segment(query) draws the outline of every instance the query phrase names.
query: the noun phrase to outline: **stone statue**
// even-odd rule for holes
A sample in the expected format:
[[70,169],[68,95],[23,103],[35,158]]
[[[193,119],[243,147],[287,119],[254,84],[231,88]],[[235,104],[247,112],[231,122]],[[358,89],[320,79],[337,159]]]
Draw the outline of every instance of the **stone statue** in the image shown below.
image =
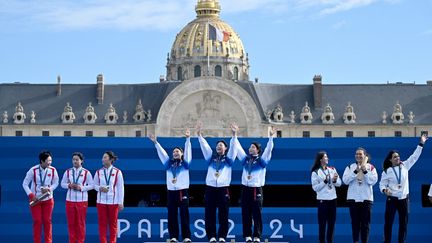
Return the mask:
[[31,117],[30,123],[34,124],[35,122],[36,124],[36,118],[35,120],[36,114],[32,109],[31,113],[30,117]]
[[282,108],[279,103],[273,111],[271,117],[273,121],[278,122],[283,122],[283,115],[284,117]]
[[83,116],[84,122],[87,124],[93,124],[95,123],[97,119],[97,115],[95,114],[94,109],[92,106],[91,102],[89,102],[88,106],[87,106],[85,114]]
[[127,123],[128,121],[128,114],[126,110],[124,110],[123,113],[123,123]]
[[345,124],[354,124],[356,121],[356,116],[350,102],[348,102],[348,104],[345,109],[345,114],[344,112],[343,119]]
[[383,111],[381,118],[382,116],[382,122],[383,124],[387,124],[387,112],[385,111]]
[[147,115],[147,122],[151,121],[152,113],[151,115],[151,111],[149,108],[146,115]]
[[311,112],[310,111],[310,106],[309,108],[308,103],[306,100],[305,105],[302,109],[302,111],[300,115],[301,123],[304,124],[311,124],[312,122],[313,117]]
[[13,115],[14,123],[17,124],[23,124],[25,122],[26,116],[24,112],[24,109],[20,102],[18,102],[17,107],[16,105],[14,116]]
[[76,118],[73,112],[69,102],[68,101],[65,107],[64,106],[64,111],[61,116],[62,123],[73,123]]
[[409,123],[410,124],[414,124],[414,120],[415,116],[411,110],[408,115]]
[[3,123],[8,123],[8,115],[7,111],[4,111],[2,118],[3,116]]
[[324,108],[324,112],[322,114],[321,119],[323,124],[333,124],[335,118],[331,108],[330,104],[326,104],[328,105]]
[[397,102],[394,107],[394,110],[392,116],[391,114],[391,119],[393,122],[393,124],[402,124],[404,121],[404,114],[402,112],[402,106]]
[[111,102],[108,108],[104,118],[107,124],[116,124],[118,119],[118,116],[112,103]]
[[290,123],[294,124],[295,122],[295,114],[293,110],[292,109],[289,116],[290,118]]

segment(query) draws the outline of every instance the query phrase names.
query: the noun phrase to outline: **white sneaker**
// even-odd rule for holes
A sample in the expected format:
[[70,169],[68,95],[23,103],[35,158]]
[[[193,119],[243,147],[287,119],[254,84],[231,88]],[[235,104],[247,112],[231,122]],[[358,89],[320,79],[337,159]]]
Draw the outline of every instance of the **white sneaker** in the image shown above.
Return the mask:
[[249,243],[253,242],[251,237],[246,237],[245,240],[247,243]]
[[213,237],[208,241],[211,243],[216,243],[217,241],[215,237]]
[[170,243],[177,243],[178,242],[176,238],[171,238],[170,241]]
[[191,243],[191,239],[189,238],[184,238],[183,242],[186,243]]
[[253,242],[256,243],[260,243],[260,238],[256,237],[254,237]]
[[219,238],[219,243],[225,243],[226,242],[224,238],[220,237],[222,238]]

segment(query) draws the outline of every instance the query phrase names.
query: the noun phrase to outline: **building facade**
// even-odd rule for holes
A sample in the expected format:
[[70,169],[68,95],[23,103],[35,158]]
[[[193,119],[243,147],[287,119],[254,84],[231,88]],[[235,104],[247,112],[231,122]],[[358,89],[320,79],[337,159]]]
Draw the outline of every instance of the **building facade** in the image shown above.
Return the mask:
[[195,9],[198,17],[189,23],[177,34],[171,50],[167,57],[166,76],[162,76],[159,83],[106,85],[102,73],[96,77],[96,84],[62,84],[60,76],[55,84],[0,83],[0,136],[91,136],[140,137],[152,132],[158,136],[173,137],[181,136],[185,127],[193,128],[198,121],[202,122],[206,136],[222,137],[230,135],[229,126],[234,121],[240,126],[240,136],[255,137],[265,137],[270,126],[277,127],[279,137],[368,137],[417,136],[432,129],[432,112],[428,107],[432,102],[432,80],[422,84],[358,84],[325,85],[321,75],[312,76],[311,85],[275,84],[265,84],[249,78],[249,59],[238,33],[219,17],[221,7],[218,0],[198,0]]

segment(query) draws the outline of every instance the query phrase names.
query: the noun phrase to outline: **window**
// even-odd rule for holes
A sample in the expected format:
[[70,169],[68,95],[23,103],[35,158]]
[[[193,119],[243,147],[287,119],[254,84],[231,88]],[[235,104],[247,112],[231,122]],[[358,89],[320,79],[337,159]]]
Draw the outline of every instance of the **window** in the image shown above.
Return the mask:
[[375,137],[375,131],[368,131],[368,137]]
[[310,131],[303,131],[302,137],[303,136],[305,138],[309,138],[310,136]]
[[352,131],[346,131],[346,137],[353,137],[354,136],[354,132]]
[[93,131],[86,131],[85,134],[86,137],[93,137]]
[[50,132],[48,131],[42,131],[42,136],[46,136],[44,137],[49,136],[50,136]]
[[115,131],[108,131],[107,134],[108,137],[115,137]]
[[332,131],[324,131],[324,137],[332,137]]
[[138,137],[142,137],[142,133],[141,130],[137,130],[136,132],[135,130],[135,136]]
[[22,136],[23,136],[23,131],[17,130],[19,131],[15,131],[15,136],[19,137]]
[[239,78],[239,71],[237,67],[234,67],[234,71],[233,78],[234,80],[238,80]]
[[278,138],[281,138],[282,136],[282,131],[278,130],[277,132],[276,130],[276,134]]
[[70,137],[71,135],[71,131],[64,131],[64,136],[66,137]]
[[395,137],[402,137],[402,131],[395,131],[394,134]]
[[182,81],[183,80],[182,67],[178,67],[177,72],[177,80]]
[[220,65],[217,65],[215,68],[215,76],[220,77],[222,77],[222,69]]
[[201,67],[198,65],[197,64],[194,68],[194,77],[200,77],[201,75]]

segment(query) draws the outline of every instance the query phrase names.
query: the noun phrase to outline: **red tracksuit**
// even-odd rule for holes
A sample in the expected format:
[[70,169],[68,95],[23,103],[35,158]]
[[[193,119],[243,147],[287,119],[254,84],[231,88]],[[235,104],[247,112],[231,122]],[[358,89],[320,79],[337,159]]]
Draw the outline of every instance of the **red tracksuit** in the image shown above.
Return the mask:
[[[66,213],[68,225],[69,239],[69,243],[84,243],[85,239],[86,231],[86,218],[88,203],[88,191],[93,189],[93,179],[91,173],[87,170],[81,167],[79,168],[71,168],[65,171],[61,183],[62,188],[68,189],[67,193],[66,202]],[[70,187],[71,184],[76,184],[80,185],[80,190],[75,190]]]
[[[124,182],[122,172],[117,168],[111,165],[108,169],[104,167],[96,171],[94,178],[94,187],[97,192],[97,209],[98,213],[99,235],[101,243],[107,243],[107,226],[109,229],[109,243],[115,243],[117,239],[117,222],[119,206],[123,204],[124,198]],[[108,185],[109,191],[107,192],[103,192],[99,189],[102,187],[107,187]]]
[[[41,195],[41,187],[49,188],[52,194],[36,205],[30,207],[30,209],[33,221],[33,239],[35,243],[41,243],[41,237],[42,225],[44,229],[44,237],[45,243],[52,243],[52,213],[54,205],[53,192],[57,187],[59,183],[59,180],[57,172],[55,168],[51,166],[44,169],[39,165],[31,167],[23,181],[23,187],[30,200]],[[31,184],[31,187],[28,185]]]

